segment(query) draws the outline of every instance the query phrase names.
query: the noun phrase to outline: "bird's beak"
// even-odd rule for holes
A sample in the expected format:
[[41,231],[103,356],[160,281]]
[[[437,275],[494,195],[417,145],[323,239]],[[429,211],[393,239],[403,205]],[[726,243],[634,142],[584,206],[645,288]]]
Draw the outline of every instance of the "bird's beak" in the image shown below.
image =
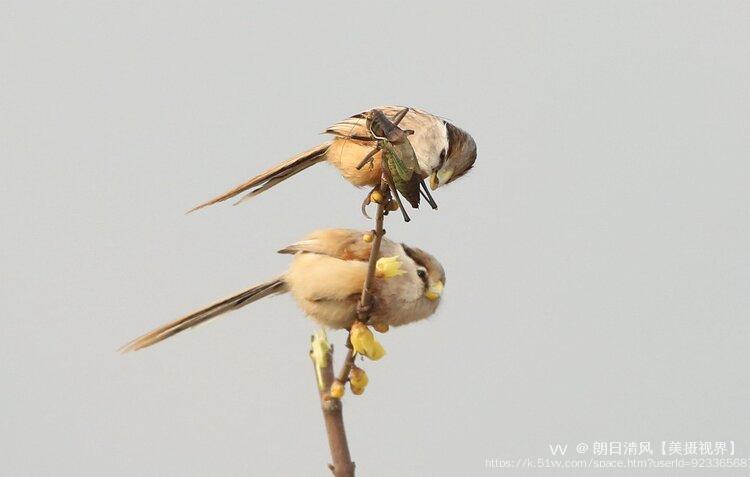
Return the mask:
[[425,297],[433,301],[438,299],[441,295],[443,291],[444,287],[442,280],[438,282],[431,286],[425,293]]
[[442,185],[446,184],[451,178],[454,172],[452,169],[440,169],[432,174],[430,177],[430,186],[433,191]]
[[439,181],[437,176],[437,172],[433,172],[430,176],[430,187],[433,191],[439,187]]

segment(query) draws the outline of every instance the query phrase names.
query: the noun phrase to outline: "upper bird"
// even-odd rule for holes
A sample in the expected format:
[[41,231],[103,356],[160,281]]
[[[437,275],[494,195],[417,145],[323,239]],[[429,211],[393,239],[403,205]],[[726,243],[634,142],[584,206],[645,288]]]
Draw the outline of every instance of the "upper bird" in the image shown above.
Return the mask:
[[[120,351],[133,351],[150,346],[182,331],[271,295],[289,292],[308,316],[321,325],[335,329],[349,329],[357,318],[358,304],[367,273],[372,244],[363,239],[366,233],[347,229],[323,229],[312,233],[304,239],[286,247],[278,252],[294,255],[291,266],[284,275],[251,287],[154,330],[125,345]],[[374,305],[368,324],[398,326],[427,318],[436,311],[445,283],[445,272],[441,265],[433,256],[422,250],[383,238],[380,248],[376,279],[372,285]]]
[[239,202],[253,197],[311,166],[320,162],[327,161],[339,169],[343,177],[356,186],[375,186],[380,183],[383,172],[382,150],[377,152],[368,166],[361,167],[362,160],[370,154],[378,143],[379,138],[373,135],[372,126],[373,112],[380,111],[391,121],[401,115],[399,127],[409,132],[408,140],[416,157],[416,171],[420,180],[429,178],[429,184],[433,190],[458,178],[471,169],[476,159],[477,151],[475,141],[468,133],[435,115],[416,109],[397,106],[385,106],[362,112],[327,128],[324,132],[333,135],[333,139],[295,156],[261,173],[230,190],[193,208],[190,212],[223,201],[246,192]]

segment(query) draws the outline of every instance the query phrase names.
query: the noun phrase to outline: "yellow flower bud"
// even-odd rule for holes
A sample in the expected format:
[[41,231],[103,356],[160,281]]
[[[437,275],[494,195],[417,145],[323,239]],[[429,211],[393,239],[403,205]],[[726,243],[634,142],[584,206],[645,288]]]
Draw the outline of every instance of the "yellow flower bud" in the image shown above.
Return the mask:
[[391,257],[382,257],[376,261],[376,273],[379,278],[390,278],[402,275],[407,272],[401,268],[401,262],[398,256],[393,256]]
[[376,340],[374,340],[372,348],[367,356],[369,358],[375,361],[380,359],[385,356],[386,352],[382,345]]
[[362,388],[351,385],[350,388],[353,394],[358,395],[360,395],[364,393],[365,388],[363,386]]
[[336,380],[332,383],[331,387],[330,392],[331,397],[335,398],[339,398],[343,397],[345,390],[344,386],[340,381]]
[[374,329],[380,333],[385,333],[389,331],[389,325],[386,323],[375,323],[371,325]]
[[351,329],[349,337],[354,351],[373,360],[378,360],[385,355],[385,351],[381,344],[374,338],[373,334],[365,324],[357,321],[354,324]]
[[331,347],[330,343],[328,342],[325,330],[322,329],[315,332],[311,344],[310,356],[314,360],[319,389],[323,389],[324,384],[321,373],[321,369],[328,366],[328,358]]
[[377,190],[376,190],[372,192],[370,197],[372,201],[378,203],[382,202],[383,198],[383,196],[381,192]]
[[359,367],[353,366],[349,374],[349,378],[350,386],[353,390],[357,388],[364,390],[366,387],[369,381],[368,377],[365,371]]
[[365,233],[363,236],[363,241],[367,243],[369,243],[373,241],[373,235],[370,233]]

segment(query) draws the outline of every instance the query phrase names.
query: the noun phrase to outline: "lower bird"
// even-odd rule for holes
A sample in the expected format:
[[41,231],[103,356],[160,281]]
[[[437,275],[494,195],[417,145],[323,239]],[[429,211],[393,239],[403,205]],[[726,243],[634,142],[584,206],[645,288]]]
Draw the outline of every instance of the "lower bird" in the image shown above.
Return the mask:
[[230,190],[193,208],[190,212],[244,194],[240,202],[255,196],[315,164],[326,161],[337,167],[344,178],[356,186],[375,186],[380,183],[382,175],[382,151],[375,153],[369,165],[362,166],[362,159],[373,153],[378,141],[370,127],[375,112],[381,113],[391,120],[398,117],[400,121],[399,127],[409,131],[408,141],[413,149],[417,164],[414,171],[419,180],[428,180],[433,190],[462,176],[472,168],[477,156],[477,148],[474,140],[470,134],[437,116],[418,109],[396,106],[384,106],[359,113],[326,129],[325,133],[333,135],[333,139],[301,153],[277,165],[272,167]]
[[[346,229],[322,229],[312,233],[304,239],[282,249],[279,253],[294,255],[290,268],[281,276],[246,289],[156,329],[126,344],[120,351],[126,352],[142,349],[225,313],[235,310],[268,296],[289,292],[303,311],[318,324],[333,329],[349,329],[357,317],[359,300],[367,273],[372,244],[364,239],[368,233]],[[398,326],[424,319],[432,315],[437,309],[446,279],[444,269],[434,257],[425,251],[383,238],[381,243],[377,274],[371,289],[374,303],[368,324]]]

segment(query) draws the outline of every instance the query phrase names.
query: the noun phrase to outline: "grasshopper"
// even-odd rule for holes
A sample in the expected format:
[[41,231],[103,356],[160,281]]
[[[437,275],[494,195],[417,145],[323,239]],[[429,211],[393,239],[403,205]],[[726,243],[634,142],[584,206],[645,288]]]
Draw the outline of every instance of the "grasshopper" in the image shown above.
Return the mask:
[[[418,172],[419,168],[417,159],[408,137],[414,131],[401,129],[397,126],[410,109],[406,108],[391,121],[382,111],[375,109],[371,111],[367,121],[367,125],[371,135],[377,142],[375,148],[366,155],[357,167],[359,169],[372,160],[377,151],[382,151],[383,170],[386,180],[396,199],[406,222],[410,221],[410,218],[404,209],[400,195],[404,196],[413,208],[418,208],[420,200],[420,195],[424,196],[433,209],[437,209],[437,204],[433,200],[426,185]],[[370,201],[366,200],[364,207]]]

